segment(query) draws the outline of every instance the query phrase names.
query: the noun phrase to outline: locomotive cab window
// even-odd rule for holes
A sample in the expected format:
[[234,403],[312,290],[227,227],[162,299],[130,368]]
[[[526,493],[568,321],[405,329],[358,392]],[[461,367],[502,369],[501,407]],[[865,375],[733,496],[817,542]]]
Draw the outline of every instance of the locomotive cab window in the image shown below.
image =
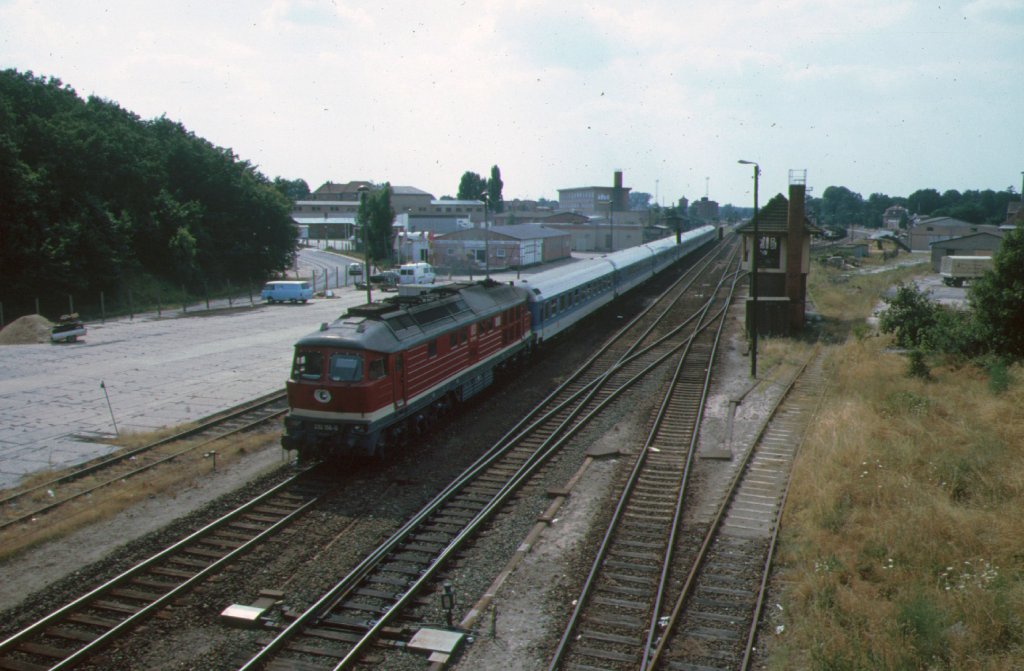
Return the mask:
[[296,353],[293,364],[292,377],[296,380],[320,380],[323,371],[322,366],[323,358],[321,353],[317,352],[308,351]]
[[331,356],[330,365],[330,378],[332,381],[351,382],[357,382],[362,380],[362,360],[359,355],[353,354],[336,353]]
[[386,359],[376,359],[369,362],[368,375],[370,380],[376,380],[387,376],[388,372]]

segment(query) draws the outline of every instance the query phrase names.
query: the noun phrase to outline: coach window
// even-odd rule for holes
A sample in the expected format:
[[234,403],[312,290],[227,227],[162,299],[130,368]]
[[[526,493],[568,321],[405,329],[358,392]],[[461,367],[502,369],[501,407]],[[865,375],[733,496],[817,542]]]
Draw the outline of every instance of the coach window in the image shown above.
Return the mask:
[[432,358],[437,356],[437,340],[432,340],[428,342],[427,348],[428,358]]
[[335,353],[331,355],[329,376],[332,381],[345,382],[357,382],[362,380],[362,357],[356,354]]
[[318,352],[307,351],[297,353],[294,360],[292,375],[293,379],[314,380],[320,380],[322,373],[322,355]]
[[449,349],[455,349],[458,344],[458,335],[456,332],[452,332],[449,336]]
[[376,380],[387,376],[387,363],[385,359],[381,358],[382,359],[376,359],[369,362],[368,375],[370,380]]

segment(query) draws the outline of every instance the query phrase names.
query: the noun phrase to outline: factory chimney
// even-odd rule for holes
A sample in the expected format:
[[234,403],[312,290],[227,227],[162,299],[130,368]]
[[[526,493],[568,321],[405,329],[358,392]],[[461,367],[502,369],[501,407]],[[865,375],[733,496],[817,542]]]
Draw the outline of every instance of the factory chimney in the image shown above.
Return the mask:
[[623,191],[623,172],[619,170],[614,171],[613,192],[612,199],[613,207],[616,211],[620,211],[626,209],[621,202]]
[[806,237],[804,224],[805,214],[806,170],[789,170],[789,197],[787,221],[787,243],[785,289],[790,311],[789,320],[790,332],[799,332],[803,329],[806,298],[806,276],[803,270],[804,242]]

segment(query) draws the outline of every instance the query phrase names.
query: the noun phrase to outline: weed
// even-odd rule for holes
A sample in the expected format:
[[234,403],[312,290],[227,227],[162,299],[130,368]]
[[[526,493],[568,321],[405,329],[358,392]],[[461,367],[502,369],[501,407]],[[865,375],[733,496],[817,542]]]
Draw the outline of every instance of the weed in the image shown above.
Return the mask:
[[946,631],[948,624],[946,614],[936,601],[920,591],[900,604],[896,616],[896,623],[902,636],[913,646],[918,658],[916,668],[929,668],[936,662],[944,663],[947,649]]

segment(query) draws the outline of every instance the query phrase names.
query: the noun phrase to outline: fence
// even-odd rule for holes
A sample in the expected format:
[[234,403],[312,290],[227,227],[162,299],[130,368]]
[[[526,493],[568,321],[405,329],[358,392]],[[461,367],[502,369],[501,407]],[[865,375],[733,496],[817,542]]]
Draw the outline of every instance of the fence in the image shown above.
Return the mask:
[[[206,291],[199,295],[187,291],[184,287],[176,291],[160,290],[151,286],[144,290],[121,287],[111,292],[100,291],[93,295],[66,293],[41,294],[35,297],[16,300],[0,300],[0,329],[21,316],[37,314],[56,322],[61,315],[77,313],[83,321],[104,322],[109,319],[126,317],[132,319],[141,314],[169,317],[203,311],[253,307],[260,302],[261,283],[239,288],[228,285],[213,293]],[[302,272],[292,271],[284,275],[284,279],[303,279],[309,281],[316,294],[351,286],[357,278],[349,275],[347,267],[335,266],[330,268],[314,269]]]

